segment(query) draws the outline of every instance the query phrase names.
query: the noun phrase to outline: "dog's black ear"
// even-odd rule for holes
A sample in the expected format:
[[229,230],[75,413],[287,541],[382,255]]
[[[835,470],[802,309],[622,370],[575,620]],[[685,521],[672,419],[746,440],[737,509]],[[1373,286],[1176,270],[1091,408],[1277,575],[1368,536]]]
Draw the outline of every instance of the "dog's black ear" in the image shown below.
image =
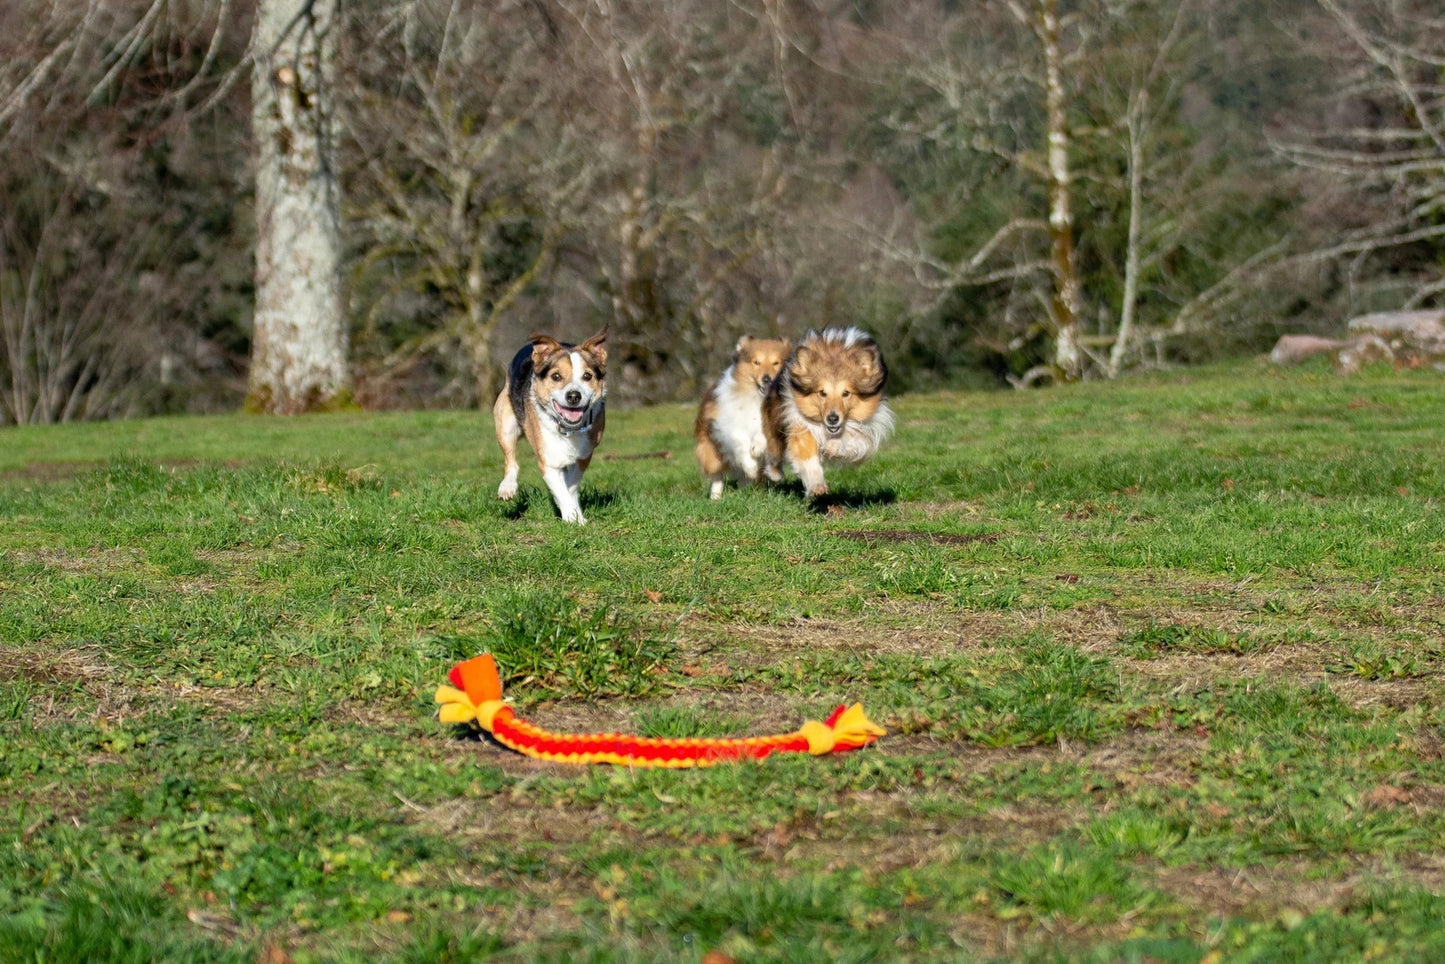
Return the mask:
[[610,326],[605,326],[602,330],[590,338],[580,346],[580,350],[589,353],[595,358],[599,365],[604,365],[607,357],[606,343]]
[[530,335],[528,340],[532,347],[532,362],[535,369],[540,369],[547,358],[561,349],[561,344],[553,337],[535,332]]

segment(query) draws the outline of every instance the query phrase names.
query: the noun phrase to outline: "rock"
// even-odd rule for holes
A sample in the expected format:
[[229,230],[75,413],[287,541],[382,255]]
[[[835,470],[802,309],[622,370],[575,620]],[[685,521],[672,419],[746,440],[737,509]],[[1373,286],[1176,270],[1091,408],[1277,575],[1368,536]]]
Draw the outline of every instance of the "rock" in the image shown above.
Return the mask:
[[1383,338],[1373,334],[1361,334],[1347,340],[1337,340],[1311,335],[1282,335],[1269,355],[1270,362],[1281,365],[1292,365],[1319,355],[1331,355],[1338,374],[1352,374],[1368,363],[1378,361],[1393,363],[1396,355]]
[[1433,360],[1438,356],[1445,356],[1445,311],[1438,310],[1382,312],[1364,315],[1351,320],[1347,328],[1353,335],[1374,335],[1384,340],[1398,357],[1415,362]]
[[1373,335],[1364,335],[1350,340],[1337,353],[1335,363],[1337,374],[1353,374],[1366,364],[1377,361],[1394,363],[1395,355],[1390,346],[1380,337]]
[[1280,337],[1276,345],[1270,353],[1269,359],[1273,364],[1284,365],[1298,364],[1308,358],[1329,352],[1334,352],[1345,346],[1347,342],[1310,335],[1285,335]]

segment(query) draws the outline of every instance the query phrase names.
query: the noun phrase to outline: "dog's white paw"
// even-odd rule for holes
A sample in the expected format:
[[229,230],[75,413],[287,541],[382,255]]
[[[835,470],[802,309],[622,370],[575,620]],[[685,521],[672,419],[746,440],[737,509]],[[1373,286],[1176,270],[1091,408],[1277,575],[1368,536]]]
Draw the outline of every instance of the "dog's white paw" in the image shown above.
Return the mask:
[[518,489],[518,485],[516,481],[503,481],[499,486],[497,494],[500,499],[509,501],[516,496]]
[[762,470],[768,480],[775,483],[779,483],[783,481],[783,477],[779,468],[770,464],[766,464]]
[[827,495],[829,491],[827,484],[821,481],[815,485],[808,487],[805,494],[809,498],[814,498]]

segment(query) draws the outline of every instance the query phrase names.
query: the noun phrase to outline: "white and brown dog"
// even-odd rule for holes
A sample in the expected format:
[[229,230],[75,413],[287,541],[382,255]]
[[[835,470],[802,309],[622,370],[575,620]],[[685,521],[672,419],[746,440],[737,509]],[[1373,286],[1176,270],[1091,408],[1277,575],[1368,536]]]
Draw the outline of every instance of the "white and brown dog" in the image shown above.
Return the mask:
[[874,337],[855,327],[829,327],[821,331],[809,330],[788,359],[781,375],[773,382],[762,407],[767,444],[764,470],[771,479],[784,460],[803,482],[807,497],[817,497],[829,492],[822,469],[825,462],[860,462],[872,455],[893,429],[894,419],[883,393],[888,371]]
[[[758,482],[763,471],[766,440],[763,429],[763,401],[769,387],[778,376],[792,348],[786,340],[742,337],[737,343],[732,363],[703,398],[695,423],[696,455],[703,474],[711,480],[710,499],[721,499],[725,477],[732,476],[741,486]],[[778,481],[781,475],[774,468],[769,478]]]
[[603,434],[607,328],[578,346],[561,343],[549,336],[533,334],[511,362],[507,385],[494,404],[495,429],[504,460],[504,476],[497,493],[502,500],[514,499],[518,489],[517,439],[524,434],[535,452],[541,474],[564,521],[586,524],[577,495],[581,479]]

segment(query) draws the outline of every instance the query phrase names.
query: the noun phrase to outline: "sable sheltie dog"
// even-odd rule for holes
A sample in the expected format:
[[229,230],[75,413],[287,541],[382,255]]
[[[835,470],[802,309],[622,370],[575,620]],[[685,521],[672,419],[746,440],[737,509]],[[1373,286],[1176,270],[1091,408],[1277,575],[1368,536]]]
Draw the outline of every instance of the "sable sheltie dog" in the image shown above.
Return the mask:
[[[703,398],[695,423],[696,455],[703,474],[711,480],[710,499],[721,499],[725,477],[732,476],[741,486],[759,481],[766,450],[762,413],[764,397],[785,363],[791,347],[787,341],[743,336],[737,343],[732,363]],[[780,479],[775,467],[770,477]]]
[[875,339],[856,327],[830,327],[820,331],[808,330],[766,395],[762,412],[767,443],[764,470],[772,478],[785,457],[788,466],[802,479],[807,497],[822,496],[829,491],[823,474],[823,462],[859,462],[871,456],[893,429],[893,413],[882,395],[888,371]]
[[564,521],[585,524],[578,497],[579,484],[604,430],[605,374],[607,328],[578,346],[561,343],[547,335],[533,334],[511,362],[507,385],[494,404],[495,429],[504,460],[504,476],[497,493],[502,500],[512,500],[518,489],[517,439],[524,434],[535,452],[541,474]]

